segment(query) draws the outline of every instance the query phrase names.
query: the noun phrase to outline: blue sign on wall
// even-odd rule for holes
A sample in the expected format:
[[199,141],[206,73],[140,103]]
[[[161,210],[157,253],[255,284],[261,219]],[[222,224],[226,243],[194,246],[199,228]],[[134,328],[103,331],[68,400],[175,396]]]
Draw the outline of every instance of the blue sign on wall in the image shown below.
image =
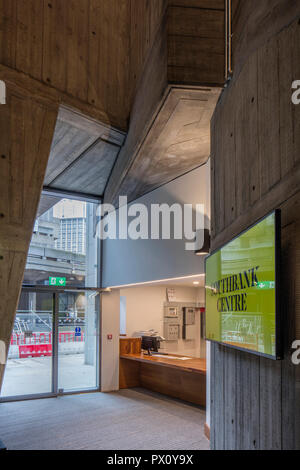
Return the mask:
[[75,337],[81,337],[81,328],[80,327],[76,327],[75,330]]

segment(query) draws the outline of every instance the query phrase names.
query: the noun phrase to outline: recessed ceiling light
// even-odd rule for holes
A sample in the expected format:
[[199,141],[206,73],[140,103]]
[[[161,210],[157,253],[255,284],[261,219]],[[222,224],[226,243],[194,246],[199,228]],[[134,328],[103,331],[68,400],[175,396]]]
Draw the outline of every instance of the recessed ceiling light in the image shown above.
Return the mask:
[[194,281],[193,284],[195,285],[199,285],[201,283],[198,281]]
[[110,289],[122,289],[132,287],[137,287],[146,285],[150,285],[166,283],[167,282],[171,284],[175,281],[190,279],[192,282],[192,278],[199,277],[205,277],[205,273],[196,275],[195,274],[181,277],[171,278],[162,279],[158,280],[148,281],[137,283],[128,284],[112,286],[109,286]]

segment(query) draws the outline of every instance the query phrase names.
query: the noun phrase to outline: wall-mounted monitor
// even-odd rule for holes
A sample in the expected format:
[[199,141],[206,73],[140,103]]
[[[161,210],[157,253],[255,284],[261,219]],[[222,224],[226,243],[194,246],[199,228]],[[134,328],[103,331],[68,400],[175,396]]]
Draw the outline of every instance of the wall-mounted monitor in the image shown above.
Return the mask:
[[276,210],[239,235],[227,244],[206,258],[206,339],[231,347],[275,359],[281,359],[281,325],[279,307],[280,241],[281,226],[280,217],[280,210]]

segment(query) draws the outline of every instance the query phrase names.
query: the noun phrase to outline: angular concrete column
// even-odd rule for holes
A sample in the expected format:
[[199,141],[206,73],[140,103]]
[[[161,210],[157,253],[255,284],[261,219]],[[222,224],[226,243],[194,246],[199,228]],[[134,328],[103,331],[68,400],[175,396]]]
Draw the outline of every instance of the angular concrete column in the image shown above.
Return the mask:
[[[52,103],[34,94],[34,90],[22,90],[19,85],[15,85],[11,82],[6,82],[6,104],[0,105],[0,249],[0,340],[5,343],[7,354],[24,273],[27,255],[49,155],[55,126],[58,108],[58,103]],[[0,391],[2,383],[5,366],[0,364]]]

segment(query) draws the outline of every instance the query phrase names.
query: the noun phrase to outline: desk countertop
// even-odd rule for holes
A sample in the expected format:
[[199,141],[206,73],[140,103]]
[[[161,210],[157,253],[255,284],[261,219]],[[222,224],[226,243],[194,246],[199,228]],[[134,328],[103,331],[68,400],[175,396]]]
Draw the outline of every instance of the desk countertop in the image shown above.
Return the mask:
[[[140,353],[142,354],[123,354],[119,357],[122,359],[126,359],[139,362],[155,364],[161,366],[172,368],[180,369],[189,372],[199,373],[206,375],[206,359],[194,358],[190,358],[186,360],[176,359],[171,359],[167,356],[163,357],[148,356],[147,354]],[[175,356],[182,357],[182,356],[171,354],[169,355],[175,357]]]

